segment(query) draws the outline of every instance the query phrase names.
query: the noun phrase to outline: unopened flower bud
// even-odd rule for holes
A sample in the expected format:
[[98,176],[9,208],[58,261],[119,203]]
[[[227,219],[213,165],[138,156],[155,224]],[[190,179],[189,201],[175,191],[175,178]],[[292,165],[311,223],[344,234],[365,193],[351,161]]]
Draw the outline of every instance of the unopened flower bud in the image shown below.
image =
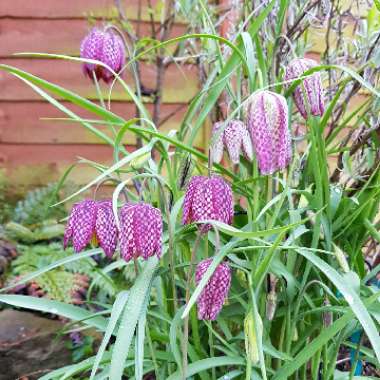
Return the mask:
[[340,266],[344,273],[348,273],[350,270],[346,257],[344,253],[337,245],[333,244],[334,250],[334,254]]
[[177,183],[178,188],[182,190],[183,189],[187,186],[188,186],[189,181],[194,168],[194,164],[193,162],[190,154],[188,154],[182,158],[180,162],[179,173]]
[[277,295],[275,291],[270,291],[267,296],[266,311],[266,316],[268,320],[272,321],[276,310],[277,304]]
[[[325,328],[329,327],[332,323],[333,317],[333,315],[331,311],[324,311],[322,315],[323,320],[323,324]],[[323,305],[325,306],[329,306],[331,305],[327,297],[324,301]]]
[[[250,359],[253,365],[259,362],[259,356],[258,339],[261,339],[263,328],[262,320],[258,314],[257,319],[257,324],[255,329],[255,320],[253,316],[252,312],[249,312],[245,318],[244,322],[245,344],[246,354]],[[257,332],[259,336],[255,333]]]

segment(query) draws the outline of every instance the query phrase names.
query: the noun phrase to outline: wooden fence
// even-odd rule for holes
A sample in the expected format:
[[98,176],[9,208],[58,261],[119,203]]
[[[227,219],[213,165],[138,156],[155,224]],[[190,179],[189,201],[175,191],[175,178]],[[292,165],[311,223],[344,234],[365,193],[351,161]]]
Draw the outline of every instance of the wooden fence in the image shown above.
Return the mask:
[[[100,162],[110,162],[112,156],[111,149],[79,125],[42,120],[40,118],[54,118],[65,116],[48,104],[26,84],[4,72],[0,72],[0,176],[16,186],[33,186],[57,180],[67,167],[79,156]],[[78,55],[81,40],[89,30],[89,19],[102,20],[113,16],[117,13],[112,0],[0,0],[0,62],[21,68],[52,82],[65,87],[91,99],[96,99],[95,89],[91,82],[83,76],[80,64],[73,62],[14,56],[18,52],[39,52]],[[191,65],[178,66],[172,65],[167,72],[164,85],[162,113],[163,119],[179,107],[182,110],[163,124],[162,130],[177,129],[189,101],[198,92],[197,69]],[[112,110],[127,118],[134,117],[134,107],[120,87],[116,87],[113,93]],[[317,57],[324,49],[323,30],[314,30],[311,39],[313,57]],[[145,85],[149,87],[155,79],[155,67],[145,62],[142,66],[142,77]],[[73,172],[73,179],[82,183],[93,177],[94,171],[81,167]],[[126,6],[125,11],[132,23],[136,21],[138,0],[123,1]],[[142,35],[149,35],[148,11],[145,4],[143,10]],[[175,26],[171,37],[181,35],[185,29],[185,25],[179,21]],[[132,135],[127,135],[124,142],[130,150],[134,148],[135,140]],[[197,145],[201,147],[208,138],[206,129],[202,135],[198,136]],[[353,103],[360,104],[363,100],[359,95]],[[84,116],[78,109],[65,103],[71,109]],[[365,6],[359,10],[365,15]],[[102,87],[107,92],[107,86]]]

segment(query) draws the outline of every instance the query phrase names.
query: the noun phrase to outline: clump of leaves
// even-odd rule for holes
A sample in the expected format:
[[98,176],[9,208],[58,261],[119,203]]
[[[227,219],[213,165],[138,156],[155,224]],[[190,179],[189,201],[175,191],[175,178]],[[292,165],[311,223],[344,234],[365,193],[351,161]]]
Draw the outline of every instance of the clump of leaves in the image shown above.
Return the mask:
[[[96,262],[91,258],[86,258],[80,264],[76,262],[63,265],[39,276],[30,281],[24,287],[16,287],[11,291],[18,292],[26,290],[26,293],[35,296],[44,296],[59,301],[78,304],[82,303],[85,298],[90,279],[95,277],[95,270]],[[17,282],[20,278],[55,262],[65,257],[67,253],[63,251],[62,247],[60,243],[52,243],[48,245],[35,245],[31,246],[25,245],[19,245],[19,249],[20,255],[11,263],[11,274],[8,279],[9,284]]]
[[30,226],[31,225],[39,224],[47,219],[54,219],[59,220],[65,216],[65,210],[63,206],[59,206],[52,208],[51,205],[59,201],[59,196],[57,192],[57,183],[52,183],[44,187],[34,189],[28,192],[23,200],[20,200],[15,207],[12,218],[14,222],[24,225]]
[[72,359],[74,363],[78,362],[93,354],[94,348],[94,337],[87,335],[83,335],[78,332],[74,332],[70,334],[71,340],[66,342],[66,347],[70,349],[72,353]]

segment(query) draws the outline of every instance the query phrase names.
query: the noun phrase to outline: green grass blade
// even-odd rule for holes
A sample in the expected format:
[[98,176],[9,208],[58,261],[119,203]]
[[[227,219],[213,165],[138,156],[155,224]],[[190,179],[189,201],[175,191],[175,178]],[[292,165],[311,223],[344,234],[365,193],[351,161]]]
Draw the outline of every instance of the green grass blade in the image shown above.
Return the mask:
[[129,163],[136,158],[141,156],[151,151],[156,140],[152,140],[151,143],[135,151],[126,157],[125,157],[112,166],[106,170],[100,175],[83,187],[74,193],[54,205],[55,206],[64,203],[80,194],[99,182],[108,177],[108,176]]
[[18,281],[13,284],[1,289],[0,288],[0,293],[4,293],[17,286],[25,283],[51,270],[69,263],[93,256],[102,252],[102,249],[98,248],[94,249],[80,253],[76,253],[59,260],[41,269],[24,276]]
[[90,377],[90,380],[94,379],[94,375],[95,376],[108,344],[111,337],[114,331],[121,314],[128,299],[129,293],[128,291],[123,291],[118,294],[114,303],[109,321],[106,329],[100,346],[99,347],[97,354],[95,358]]
[[306,250],[301,248],[296,250],[296,252],[302,255],[319,269],[336,287],[342,294],[365,331],[372,345],[374,351],[378,360],[380,360],[380,342],[377,328],[368,311],[359,296],[349,283],[333,268],[317,256]]
[[145,297],[144,306],[143,304],[141,315],[138,321],[137,325],[135,343],[135,380],[142,380],[144,373],[143,369],[144,357],[144,349],[145,331],[147,316],[147,309],[149,301],[149,295]]
[[95,327],[103,331],[106,329],[107,324],[107,320],[100,316],[92,317],[92,312],[86,310],[82,308],[57,301],[51,300],[44,298],[38,298],[30,296],[16,295],[0,295],[0,301],[9,305],[28,309],[38,311],[59,315],[75,321],[83,320],[83,323],[90,326]]
[[[245,360],[241,357],[235,357],[222,356],[218,357],[214,357],[200,360],[196,362],[189,364],[187,373],[189,377],[198,374],[203,371],[214,368],[218,367],[227,366],[227,367],[237,365],[245,365]],[[180,371],[178,371],[173,374],[166,379],[168,380],[182,380],[182,375]]]
[[115,343],[113,348],[110,369],[110,378],[114,380],[118,380],[122,378],[125,364],[139,318],[141,317],[146,299],[149,295],[152,279],[158,263],[157,257],[151,257],[146,263],[144,268],[138,277],[130,292],[129,298],[120,321],[120,324]]
[[109,145],[113,146],[114,144],[112,139],[105,134],[94,127],[89,123],[84,121],[77,115],[51,96],[34,84],[26,79],[16,74],[13,75],[18,78],[28,85],[37,93],[58,109],[69,116],[69,117],[73,118],[83,125],[87,129]]
[[[354,315],[353,310],[348,310],[345,314],[328,327],[323,329],[320,335],[311,342],[306,345],[305,348],[300,351],[291,362],[288,362],[276,372],[272,380],[286,380],[305,363],[319,350],[351,321]],[[376,300],[379,295],[378,294],[369,298],[365,303],[368,306]]]
[[57,85],[51,83],[45,80],[19,69],[5,64],[0,64],[0,70],[6,71],[13,75],[17,75],[28,81],[33,84],[45,89],[62,98],[88,111],[97,115],[105,120],[110,121],[117,123],[125,123],[124,119],[96,104],[78,95],[71,91],[65,89]]

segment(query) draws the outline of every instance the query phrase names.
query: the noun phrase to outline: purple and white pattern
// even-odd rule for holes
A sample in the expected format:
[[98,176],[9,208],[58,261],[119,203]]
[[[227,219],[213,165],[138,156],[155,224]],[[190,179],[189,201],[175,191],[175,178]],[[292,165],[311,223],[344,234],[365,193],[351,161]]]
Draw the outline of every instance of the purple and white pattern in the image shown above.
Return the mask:
[[120,250],[122,258],[127,262],[135,258],[140,257],[146,260],[155,254],[160,259],[162,248],[162,235],[163,225],[161,211],[146,203],[141,202],[136,204],[128,203],[121,208],[120,217]]
[[288,126],[288,108],[286,100],[283,96],[270,91],[259,91],[251,97],[246,112],[248,128],[252,141],[261,174],[266,175],[274,173],[276,171],[281,170],[287,167],[291,160],[292,155],[291,138]]
[[64,248],[66,248],[70,240],[72,240],[74,251],[77,253],[83,250],[88,245],[92,238],[95,230],[96,218],[97,211],[96,202],[89,199],[87,199],[74,204],[67,224],[65,229],[64,240]]
[[230,158],[233,164],[238,164],[240,160],[240,155],[241,151],[248,160],[252,161],[253,157],[253,150],[251,140],[247,129],[244,123],[239,120],[231,120],[220,134],[219,130],[223,124],[223,122],[218,122],[214,124],[212,135],[215,136],[219,132],[219,135],[215,142],[211,148],[212,160],[216,163],[220,163],[223,157],[223,148],[226,147]]
[[[199,296],[197,301],[198,319],[203,320],[215,320],[220,312],[222,308],[229,291],[231,282],[231,272],[230,268],[226,262],[223,262],[218,265],[213,274]],[[196,285],[198,285],[207,270],[211,264],[213,259],[209,258],[202,261],[197,265],[195,276]]]
[[[94,27],[89,34],[83,40],[81,44],[80,53],[81,58],[97,60],[109,66],[114,72],[119,73],[123,67],[126,57],[124,42],[120,36],[109,29],[102,30]],[[91,79],[93,79],[93,73],[95,73],[97,80],[103,79],[108,84],[114,77],[113,73],[104,67],[96,64],[84,63],[83,68],[85,74]]]
[[[320,73],[316,72],[304,79],[294,90],[293,97],[296,105],[303,118],[307,119],[309,111],[312,116],[322,116],[325,110],[324,99],[324,91]],[[285,78],[284,76],[285,81],[290,81],[295,80],[302,76],[306,71],[318,65],[317,62],[311,59],[303,58],[296,58],[289,63],[286,69]],[[288,87],[292,84],[290,83]]]
[[74,204],[65,230],[64,239],[64,248],[66,248],[71,239],[73,243],[74,251],[78,253],[84,249],[95,235],[100,246],[108,257],[112,257],[116,249],[118,235],[115,218],[112,209],[112,204],[111,200],[101,201],[97,202],[89,199]]
[[[233,216],[233,198],[230,185],[220,176],[214,176],[210,177],[202,176],[193,176],[190,181],[186,193],[183,206],[183,212],[182,223],[185,224],[208,220],[214,220],[223,222],[231,225]],[[207,226],[208,230],[211,226]]]
[[118,231],[112,207],[112,201],[110,200],[103,201],[97,202],[97,215],[95,227],[95,232],[99,245],[103,250],[107,257],[111,258],[113,255],[116,249],[118,238]]

